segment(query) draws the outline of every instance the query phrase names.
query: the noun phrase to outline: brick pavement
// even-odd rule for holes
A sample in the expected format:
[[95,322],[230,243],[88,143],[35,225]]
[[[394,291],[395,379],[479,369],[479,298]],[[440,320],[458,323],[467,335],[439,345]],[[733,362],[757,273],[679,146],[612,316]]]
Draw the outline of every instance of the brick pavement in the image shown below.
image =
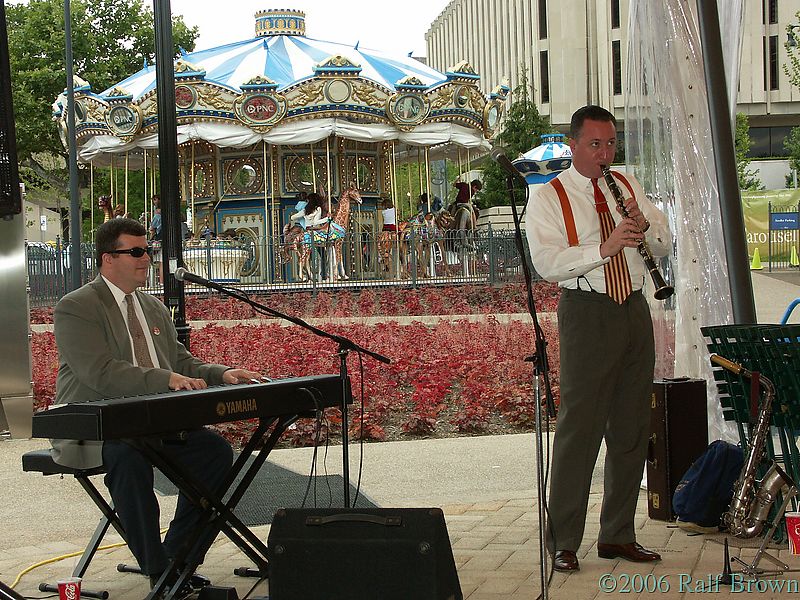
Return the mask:
[[[698,593],[713,593],[715,597],[740,596],[744,591],[743,584],[733,590],[711,585],[708,578],[718,575],[723,567],[720,536],[691,536],[682,530],[646,518],[645,492],[641,493],[637,519],[637,539],[646,546],[659,551],[664,558],[660,564],[638,564],[598,558],[590,535],[596,533],[601,494],[592,493],[586,542],[579,552],[581,571],[569,575],[554,573],[548,594],[552,599],[633,598],[693,598]],[[533,496],[472,503],[444,505],[444,510],[464,597],[469,600],[534,599],[539,592],[538,540],[537,513]],[[108,590],[113,599],[143,598],[148,591],[147,580],[141,576],[117,573],[116,564],[133,562],[126,547],[101,551],[93,562],[85,580],[86,588]],[[22,569],[36,562],[80,550],[85,536],[61,540],[0,549],[0,579],[9,584]],[[234,576],[233,568],[247,565],[247,560],[228,539],[220,536],[214,544],[201,571],[219,585],[235,587],[243,598],[255,582]],[[36,596],[39,581],[52,581],[69,573],[77,559],[72,558],[43,566],[24,576],[16,590],[27,596]],[[774,552],[800,570],[800,560],[783,550]],[[758,598],[784,598],[786,593],[754,590]],[[617,585],[617,591],[610,594],[599,589],[602,576],[607,585]],[[253,528],[261,539],[267,538],[269,526]],[[643,586],[659,586],[662,591],[637,593]],[[256,587],[255,596],[267,595],[266,583]],[[793,577],[791,573],[775,579],[791,584]],[[119,536],[110,534],[105,543],[119,542]],[[754,549],[743,549],[746,558],[753,557]],[[741,551],[731,547],[732,556]]]

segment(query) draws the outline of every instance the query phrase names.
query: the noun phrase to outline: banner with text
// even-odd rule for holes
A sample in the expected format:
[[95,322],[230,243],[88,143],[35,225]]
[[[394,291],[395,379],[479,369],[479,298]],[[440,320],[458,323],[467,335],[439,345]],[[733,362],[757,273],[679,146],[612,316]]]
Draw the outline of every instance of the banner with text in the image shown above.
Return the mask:
[[748,250],[748,255],[752,259],[755,248],[759,247],[759,253],[762,260],[769,260],[770,253],[769,236],[770,215],[769,208],[771,202],[773,210],[784,214],[773,214],[772,218],[773,232],[773,259],[785,260],[789,256],[784,256],[789,245],[797,242],[797,207],[800,200],[800,189],[742,191],[741,196]]

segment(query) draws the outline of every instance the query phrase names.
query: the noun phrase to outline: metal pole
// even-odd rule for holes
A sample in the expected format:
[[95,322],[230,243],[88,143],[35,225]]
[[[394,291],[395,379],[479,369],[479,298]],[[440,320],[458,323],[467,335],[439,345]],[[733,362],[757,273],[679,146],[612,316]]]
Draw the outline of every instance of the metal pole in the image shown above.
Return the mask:
[[721,41],[717,0],[697,0],[698,15],[708,101],[723,234],[731,293],[734,322],[738,324],[756,323],[755,306],[750,276],[741,198],[738,185],[734,143],[725,76]]
[[82,214],[78,185],[77,151],[76,128],[75,119],[73,57],[71,30],[71,13],[70,0],[65,0],[64,6],[66,63],[67,88],[68,146],[69,180],[70,203],[69,236],[71,244],[69,248],[69,255],[71,270],[69,285],[70,290],[74,290],[82,286],[81,230]]
[[183,284],[171,276],[179,265],[183,265],[180,220],[180,196],[178,174],[177,124],[174,85],[173,44],[170,0],[154,0],[154,13],[158,125],[160,188],[163,239],[162,243],[164,288],[164,302],[170,310],[181,342],[189,348],[189,329],[185,319],[185,300]]
[[93,161],[91,161],[89,166],[90,172],[90,221],[91,225],[90,230],[90,239],[93,244],[95,240],[95,232],[96,228],[94,224],[94,176]]

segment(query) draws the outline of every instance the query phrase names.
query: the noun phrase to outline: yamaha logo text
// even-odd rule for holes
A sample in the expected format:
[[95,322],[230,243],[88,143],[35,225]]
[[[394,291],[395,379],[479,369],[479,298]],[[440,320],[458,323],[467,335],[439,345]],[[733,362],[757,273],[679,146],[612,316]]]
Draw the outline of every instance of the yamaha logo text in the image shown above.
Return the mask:
[[236,400],[218,403],[217,412],[222,416],[225,414],[231,415],[244,413],[257,412],[257,401],[253,398],[247,398],[249,399]]

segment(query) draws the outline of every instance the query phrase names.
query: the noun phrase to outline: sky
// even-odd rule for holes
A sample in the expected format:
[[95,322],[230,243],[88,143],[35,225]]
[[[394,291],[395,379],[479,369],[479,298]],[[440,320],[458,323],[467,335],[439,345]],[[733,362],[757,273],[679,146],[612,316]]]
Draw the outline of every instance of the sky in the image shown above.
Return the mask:
[[450,0],[405,0],[396,3],[378,0],[223,0],[217,3],[205,0],[171,0],[172,15],[182,15],[186,24],[200,28],[195,50],[201,50],[254,37],[255,12],[274,8],[303,10],[306,14],[306,37],[352,45],[358,42],[362,48],[380,50],[389,55],[406,56],[410,51],[415,56],[427,56],[425,34],[434,20],[448,4]]

